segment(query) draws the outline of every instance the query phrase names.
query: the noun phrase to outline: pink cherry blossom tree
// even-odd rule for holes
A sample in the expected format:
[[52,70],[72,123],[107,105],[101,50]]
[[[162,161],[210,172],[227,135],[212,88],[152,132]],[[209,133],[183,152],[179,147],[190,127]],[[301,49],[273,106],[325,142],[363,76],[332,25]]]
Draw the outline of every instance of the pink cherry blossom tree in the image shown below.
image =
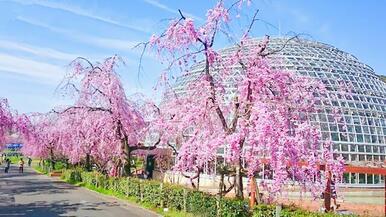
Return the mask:
[[61,147],[58,145],[62,139],[61,134],[61,128],[56,125],[58,121],[58,115],[52,113],[44,114],[40,114],[36,113],[24,118],[19,122],[22,122],[25,130],[20,131],[22,139],[24,144],[22,150],[23,154],[27,156],[31,156],[36,157],[42,159],[48,159],[51,164],[51,168],[54,169],[56,160],[63,158]]
[[6,142],[7,136],[9,133],[12,128],[13,130],[14,124],[14,122],[12,113],[8,104],[8,103],[7,99],[4,99],[0,98],[0,150],[2,149],[5,142]]
[[87,60],[82,58],[73,61],[71,65],[73,70],[67,75],[66,80],[62,88],[66,94],[75,94],[75,104],[66,108],[55,110],[63,120],[61,127],[66,138],[66,144],[63,145],[64,152],[69,156],[71,161],[76,162],[83,158],[93,157],[94,161],[98,161],[102,168],[114,159],[114,163],[120,166],[126,163],[130,175],[130,159],[133,151],[141,149],[155,149],[159,141],[149,146],[145,146],[143,142],[148,128],[145,119],[135,103],[127,99],[125,92],[118,74],[115,72],[115,68],[120,61],[118,57],[114,56],[105,60],[103,63],[98,63],[94,64]]
[[[217,150],[221,147],[225,148],[227,164],[233,168],[235,178],[233,186],[237,197],[243,198],[243,189],[242,174],[246,173],[250,178],[262,172],[264,167],[271,170],[265,170],[272,178],[272,182],[261,183],[274,197],[285,185],[296,180],[306,190],[310,190],[317,196],[323,190],[323,181],[319,175],[318,165],[325,164],[339,178],[342,174],[342,160],[333,159],[329,147],[322,146],[318,130],[310,124],[310,113],[316,111],[318,98],[314,94],[323,95],[325,87],[317,81],[298,76],[293,73],[271,67],[268,57],[274,52],[267,49],[269,42],[268,35],[261,43],[255,44],[250,38],[250,32],[256,19],[257,11],[254,15],[250,25],[236,44],[237,48],[225,57],[214,49],[215,43],[220,33],[230,36],[225,27],[230,25],[232,12],[237,5],[237,12],[246,1],[237,1],[227,9],[221,0],[214,8],[208,10],[204,24],[199,25],[180,11],[180,18],[173,20],[163,34],[152,36],[148,44],[167,66],[166,72],[161,76],[161,80],[170,87],[169,82],[173,69],[180,69],[183,76],[189,76],[192,64],[203,70],[187,84],[183,93],[179,92],[172,88],[166,88],[165,99],[160,106],[159,115],[153,123],[152,128],[162,131],[161,144],[173,142],[178,146],[178,154],[175,169],[181,172],[194,172],[198,178],[205,164],[214,161]],[[235,86],[230,86],[227,82],[237,69],[241,72]],[[197,62],[200,57],[204,61]],[[229,89],[233,89],[233,93],[229,93]]]

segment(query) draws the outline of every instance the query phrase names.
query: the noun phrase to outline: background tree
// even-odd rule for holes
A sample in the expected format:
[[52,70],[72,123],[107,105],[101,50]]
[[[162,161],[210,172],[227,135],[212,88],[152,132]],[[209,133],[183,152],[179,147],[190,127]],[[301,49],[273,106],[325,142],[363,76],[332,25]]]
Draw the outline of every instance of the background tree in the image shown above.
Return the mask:
[[62,155],[61,146],[59,145],[63,140],[61,132],[61,128],[57,126],[58,120],[58,115],[51,113],[46,114],[32,114],[28,119],[24,120],[24,124],[28,130],[22,132],[22,136],[24,145],[21,150],[25,156],[30,156],[43,159],[48,159],[51,165],[51,169],[55,169],[55,163]]
[[4,99],[0,98],[0,150],[2,149],[4,144],[6,141],[7,136],[12,128],[13,128],[14,124],[13,116],[9,107],[7,99]]
[[72,62],[72,69],[61,87],[65,94],[75,94],[75,105],[56,111],[58,114],[66,119],[63,130],[72,137],[72,147],[66,150],[73,160],[80,160],[79,156],[85,157],[90,156],[102,163],[99,165],[105,165],[107,161],[113,159],[114,156],[120,160],[115,161],[126,164],[127,172],[130,174],[132,152],[139,149],[154,149],[159,142],[156,142],[149,146],[145,146],[143,142],[147,131],[147,124],[144,117],[135,103],[127,99],[123,86],[115,68],[120,60],[118,57],[114,56],[105,60],[104,62],[94,64],[84,58],[79,58]]

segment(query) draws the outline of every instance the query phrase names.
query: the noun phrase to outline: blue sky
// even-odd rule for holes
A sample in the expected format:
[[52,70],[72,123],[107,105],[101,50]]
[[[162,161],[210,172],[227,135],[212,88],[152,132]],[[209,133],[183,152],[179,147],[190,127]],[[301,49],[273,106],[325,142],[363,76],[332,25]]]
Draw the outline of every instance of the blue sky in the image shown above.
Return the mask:
[[[109,56],[119,54],[127,63],[118,69],[128,94],[141,92],[151,98],[157,95],[153,88],[162,69],[161,64],[148,54],[144,60],[144,71],[138,76],[137,70],[140,51],[131,48],[136,44],[147,40],[152,33],[160,33],[167,23],[166,19],[178,16],[177,9],[181,9],[198,22],[204,17],[206,10],[214,4],[215,0],[150,0],[104,1],[100,0],[58,1],[22,0],[0,0],[0,97],[8,98],[12,107],[22,112],[46,112],[56,105],[68,103],[68,99],[63,98],[55,90],[67,69],[69,62],[80,55],[94,61],[100,61]],[[386,16],[386,1],[382,0],[343,1],[323,0],[310,1],[306,0],[291,1],[287,0],[255,0],[252,8],[260,8],[259,18],[273,25],[268,25],[264,22],[258,22],[252,32],[256,36],[268,34],[273,36],[302,33],[313,39],[327,43],[355,55],[358,59],[372,67],[379,74],[386,75],[386,62],[384,53],[386,49],[386,30],[385,26]],[[239,20],[238,25],[240,29],[247,24]],[[248,16],[247,12],[241,16]]]

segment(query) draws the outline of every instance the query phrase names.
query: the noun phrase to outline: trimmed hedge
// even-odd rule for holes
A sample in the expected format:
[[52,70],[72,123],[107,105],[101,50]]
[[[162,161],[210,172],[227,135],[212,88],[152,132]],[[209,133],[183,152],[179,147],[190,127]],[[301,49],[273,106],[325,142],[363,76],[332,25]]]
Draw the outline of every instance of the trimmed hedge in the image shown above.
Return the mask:
[[[249,209],[247,201],[225,198],[220,199],[219,197],[203,192],[191,190],[177,185],[168,184],[153,180],[145,180],[129,177],[121,178],[109,177],[96,172],[88,172],[77,169],[63,170],[62,179],[72,183],[81,183],[87,187],[110,190],[119,196],[123,196],[133,198],[138,202],[148,204],[154,207],[167,208],[174,210],[183,211],[194,214],[195,216],[210,217],[215,217],[219,216],[228,217],[246,217],[250,216],[257,217],[275,217],[275,206],[271,205],[260,205],[256,206],[252,213]],[[281,213],[281,217],[337,217],[338,215],[334,214],[314,213],[294,208],[284,208]]]
[[96,188],[110,190],[121,196],[134,198],[138,202],[142,202],[150,205],[154,207],[167,208],[191,213],[197,216],[208,217],[224,216],[225,217],[238,217],[251,216],[246,201],[230,199],[220,199],[210,194],[181,187],[176,185],[168,184],[153,180],[144,180],[130,177],[122,178],[109,177],[96,172],[88,172],[76,169],[69,170],[63,170],[62,178],[68,182],[73,183],[81,183],[86,186]]

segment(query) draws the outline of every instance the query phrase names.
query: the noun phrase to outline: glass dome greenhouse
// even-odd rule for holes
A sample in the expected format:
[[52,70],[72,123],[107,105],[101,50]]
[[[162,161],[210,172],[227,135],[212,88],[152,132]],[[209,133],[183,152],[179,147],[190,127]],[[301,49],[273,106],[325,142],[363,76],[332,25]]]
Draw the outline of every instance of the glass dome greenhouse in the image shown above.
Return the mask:
[[[317,79],[321,81],[326,85],[328,92],[328,99],[321,102],[319,112],[312,115],[312,122],[319,127],[323,140],[331,140],[333,144],[333,149],[336,155],[341,155],[348,164],[369,166],[370,165],[384,166],[386,143],[386,84],[374,71],[371,67],[361,62],[353,55],[338,49],[330,45],[305,39],[271,38],[268,47],[268,52],[273,51],[274,54],[269,56],[272,67],[292,71],[300,75]],[[345,182],[351,185],[380,185],[384,181],[381,175],[349,173],[344,176]],[[204,64],[200,62],[193,67],[189,73],[178,78],[173,89],[178,93],[182,93],[187,84],[198,76],[202,71]],[[235,82],[240,73],[239,66],[235,65],[232,76],[227,82],[227,91],[230,97],[235,90]],[[332,112],[335,107],[339,107],[343,113],[343,117],[346,124],[336,124]],[[353,94],[338,94],[341,84],[351,86]],[[219,51],[224,59],[236,49],[236,47],[230,47]],[[257,46],[262,39],[251,39],[246,46]]]

